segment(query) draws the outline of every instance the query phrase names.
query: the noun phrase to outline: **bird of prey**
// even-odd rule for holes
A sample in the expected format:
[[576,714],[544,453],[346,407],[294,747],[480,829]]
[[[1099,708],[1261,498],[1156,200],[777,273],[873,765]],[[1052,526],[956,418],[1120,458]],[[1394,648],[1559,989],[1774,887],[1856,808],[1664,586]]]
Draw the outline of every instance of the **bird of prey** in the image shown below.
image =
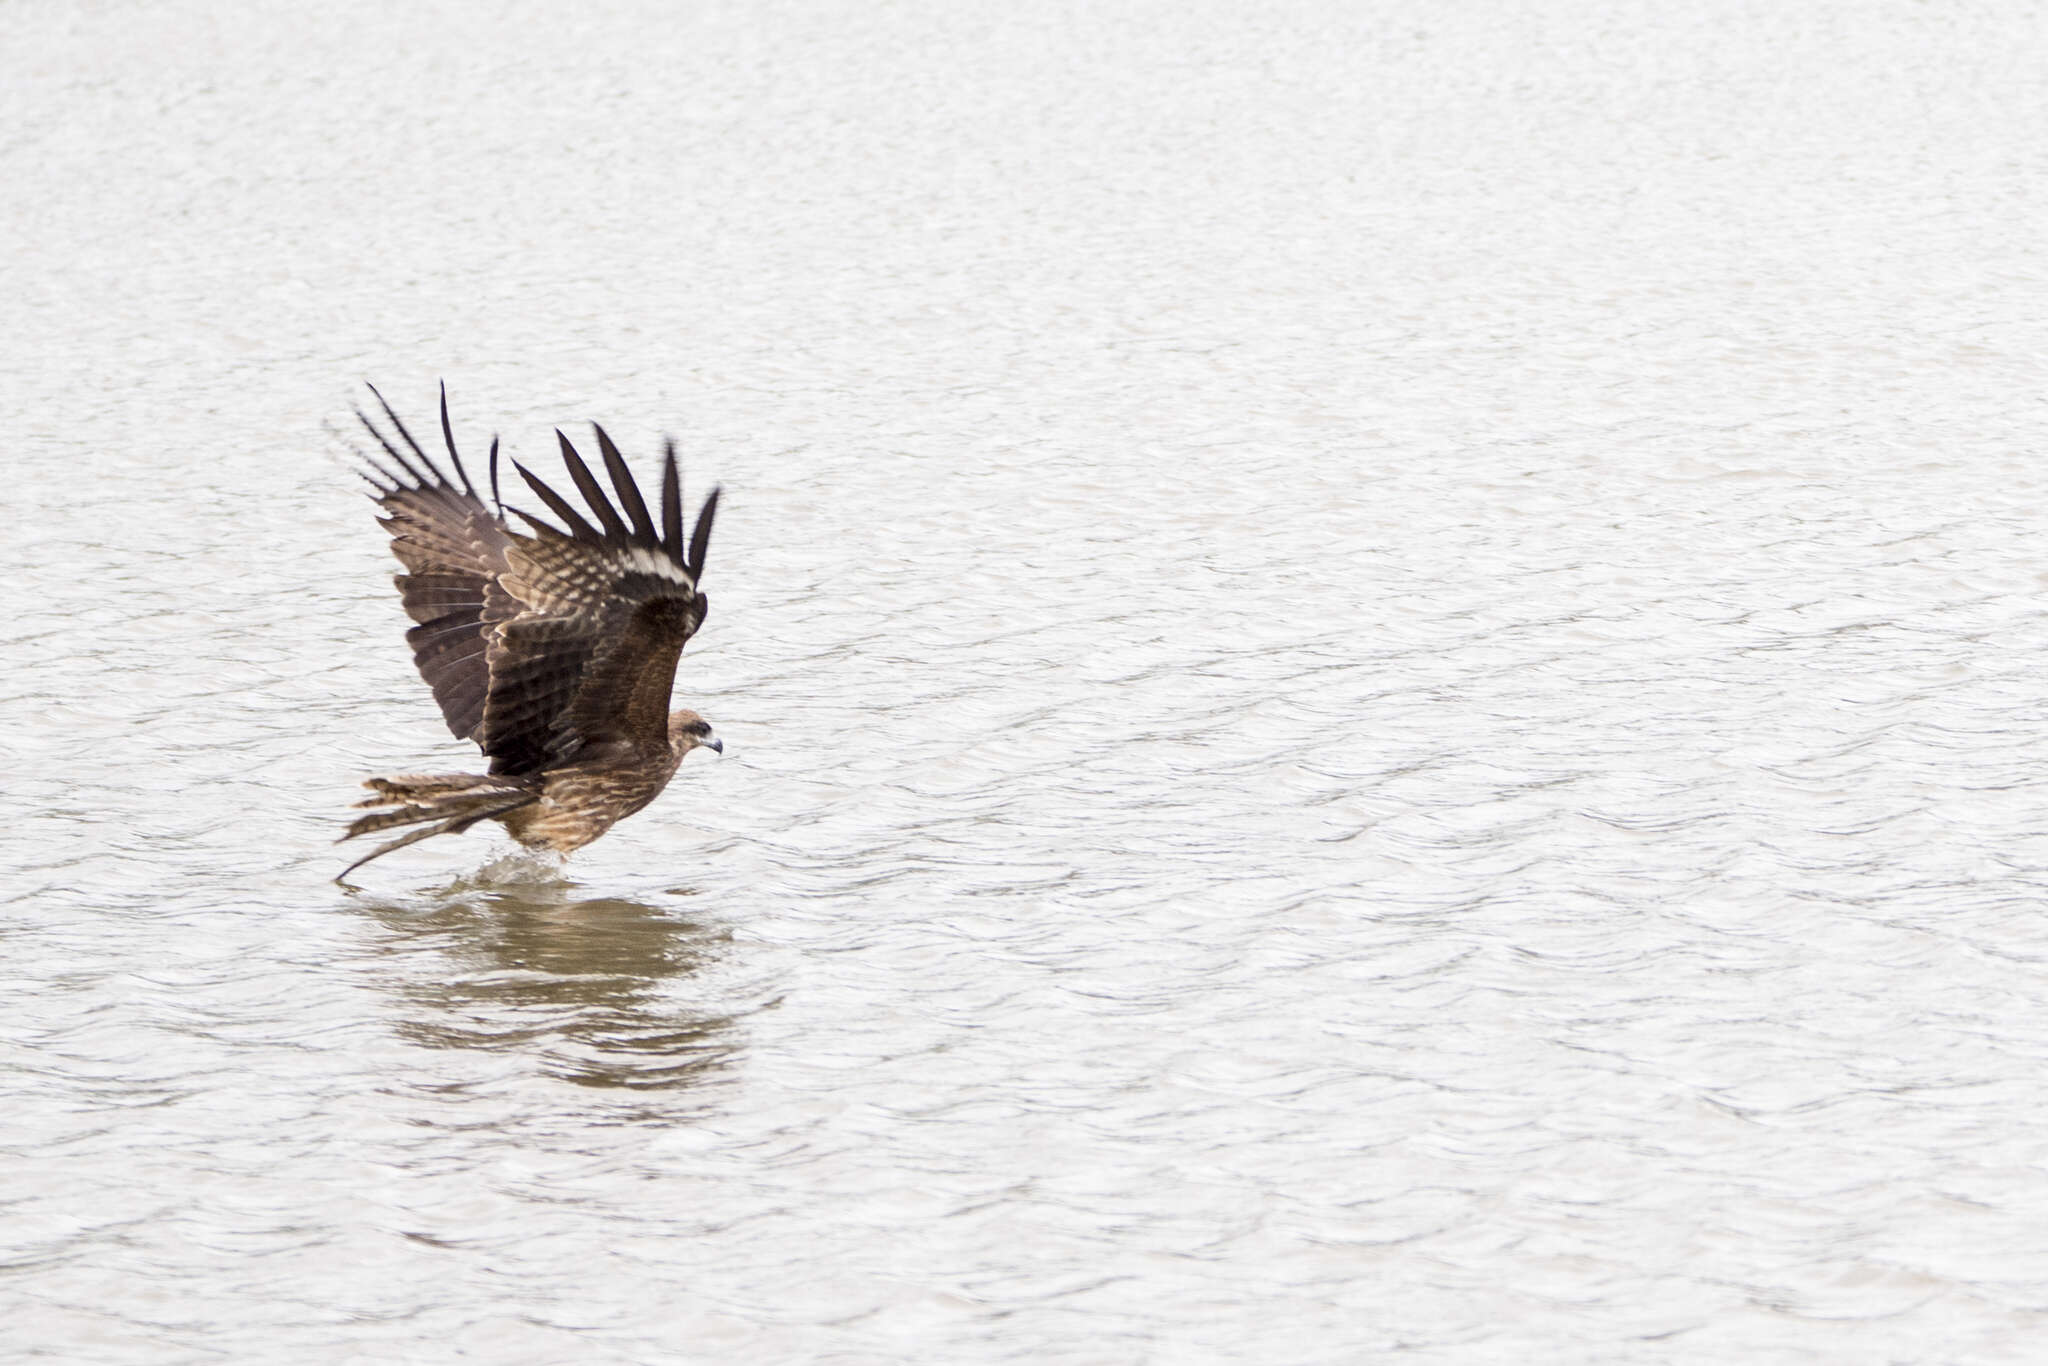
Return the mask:
[[665,449],[658,528],[625,460],[602,427],[592,426],[617,503],[612,502],[568,439],[557,430],[562,459],[595,522],[515,460],[514,469],[562,526],[558,527],[499,501],[497,439],[489,450],[489,505],[472,483],[453,439],[444,384],[439,417],[451,472],[429,455],[373,386],[389,430],[355,410],[384,456],[364,455],[364,471],[403,572],[395,580],[413,622],[406,639],[453,735],[475,741],[489,761],[487,774],[379,776],[363,784],[375,793],[341,839],[412,826],[349,866],[337,882],[367,861],[435,835],[461,832],[486,819],[500,821],[523,846],[566,853],[588,844],[656,798],[694,748],[724,749],[706,721],[693,710],[668,711],[680,651],[704,620],[708,600],[699,590],[719,489],[705,497],[686,546],[681,487],[673,441]]

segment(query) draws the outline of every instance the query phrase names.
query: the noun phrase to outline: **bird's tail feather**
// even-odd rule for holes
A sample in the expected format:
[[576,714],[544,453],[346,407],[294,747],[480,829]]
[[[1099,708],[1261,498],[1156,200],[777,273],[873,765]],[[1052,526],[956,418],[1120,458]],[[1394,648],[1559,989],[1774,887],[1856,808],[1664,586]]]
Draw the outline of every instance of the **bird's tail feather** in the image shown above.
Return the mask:
[[477,775],[407,775],[367,780],[365,784],[378,794],[355,804],[359,807],[385,808],[354,820],[341,840],[403,826],[420,826],[358,859],[337,877],[338,883],[362,864],[409,845],[443,833],[460,833],[484,819],[502,815],[538,799],[538,794],[529,786],[496,777]]
[[508,795],[518,792],[531,792],[523,785],[500,777],[470,774],[408,774],[366,779],[362,785],[377,794],[354,804],[359,808],[368,808],[404,805],[433,800],[452,795],[481,795],[488,792],[502,792]]

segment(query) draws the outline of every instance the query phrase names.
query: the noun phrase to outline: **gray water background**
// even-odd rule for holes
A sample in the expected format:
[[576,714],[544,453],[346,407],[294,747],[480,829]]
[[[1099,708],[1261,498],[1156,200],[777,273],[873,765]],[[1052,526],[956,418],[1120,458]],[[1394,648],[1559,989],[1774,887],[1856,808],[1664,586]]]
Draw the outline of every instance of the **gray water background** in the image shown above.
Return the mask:
[[[1990,3],[781,4],[75,5],[10,4],[0,51],[0,365],[8,625],[0,668],[0,1343],[11,1360],[112,1362],[1726,1362],[2039,1360],[2048,1296],[2048,615],[2043,615],[2048,49],[2038,7]],[[707,583],[713,606],[678,683],[729,744],[552,880],[513,868],[483,832],[394,855],[341,892],[332,837],[364,774],[469,767],[409,666],[384,543],[329,431],[370,378],[424,426],[445,376],[459,432],[552,468],[550,426],[602,419],[644,469],[673,432],[694,491],[726,487]]]

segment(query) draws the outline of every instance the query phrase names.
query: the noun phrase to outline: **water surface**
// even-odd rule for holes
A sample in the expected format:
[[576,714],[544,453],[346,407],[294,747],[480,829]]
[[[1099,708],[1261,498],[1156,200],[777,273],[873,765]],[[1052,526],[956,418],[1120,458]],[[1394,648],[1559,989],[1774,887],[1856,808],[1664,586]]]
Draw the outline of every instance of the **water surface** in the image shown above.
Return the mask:
[[[0,69],[8,583],[0,904],[0,1338],[19,1359],[92,1362],[1647,1361],[2030,1360],[2048,1309],[2048,848],[2041,436],[2043,33],[2022,6],[1506,4],[991,8],[953,5],[453,6],[19,8]],[[549,466],[553,425],[601,419],[644,469],[673,432],[693,491],[726,487],[707,583],[713,606],[678,683],[728,743],[556,877],[517,873],[485,831],[404,850],[336,889],[334,835],[363,775],[465,765],[409,665],[384,543],[329,434],[366,376],[423,420],[445,376],[459,433]]]

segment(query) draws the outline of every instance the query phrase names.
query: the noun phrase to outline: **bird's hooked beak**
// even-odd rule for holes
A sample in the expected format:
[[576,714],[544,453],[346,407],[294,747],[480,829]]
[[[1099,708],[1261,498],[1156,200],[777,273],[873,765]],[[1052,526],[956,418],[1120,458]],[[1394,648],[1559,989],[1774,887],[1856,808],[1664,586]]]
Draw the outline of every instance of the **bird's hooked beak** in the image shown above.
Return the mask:
[[721,740],[715,736],[709,736],[701,742],[701,747],[707,748],[722,755],[724,748]]

